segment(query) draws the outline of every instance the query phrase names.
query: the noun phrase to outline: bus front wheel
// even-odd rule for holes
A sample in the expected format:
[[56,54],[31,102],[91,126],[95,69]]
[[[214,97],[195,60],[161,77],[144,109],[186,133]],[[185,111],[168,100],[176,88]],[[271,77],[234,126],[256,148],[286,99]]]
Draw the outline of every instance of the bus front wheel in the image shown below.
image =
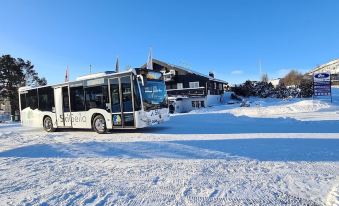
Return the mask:
[[48,116],[44,118],[43,123],[43,127],[45,131],[50,132],[54,132],[55,130],[55,128],[53,126],[53,122],[51,118],[51,117]]
[[104,117],[101,115],[97,115],[93,120],[93,128],[97,133],[102,134],[106,133],[107,131],[106,123]]

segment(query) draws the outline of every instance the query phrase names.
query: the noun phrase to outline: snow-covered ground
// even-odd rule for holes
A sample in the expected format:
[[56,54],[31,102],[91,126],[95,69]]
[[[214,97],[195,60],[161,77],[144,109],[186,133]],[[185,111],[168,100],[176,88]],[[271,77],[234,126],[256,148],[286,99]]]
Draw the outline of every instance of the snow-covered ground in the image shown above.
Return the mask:
[[322,100],[297,100],[293,99],[288,101],[251,99],[252,107],[242,109],[236,105],[224,105],[199,110],[184,114],[173,115],[170,121],[154,127],[140,130],[118,131],[102,135],[87,130],[64,130],[53,133],[46,133],[40,129],[24,128],[17,124],[0,124],[0,205],[222,205],[339,205],[339,94],[332,103]]

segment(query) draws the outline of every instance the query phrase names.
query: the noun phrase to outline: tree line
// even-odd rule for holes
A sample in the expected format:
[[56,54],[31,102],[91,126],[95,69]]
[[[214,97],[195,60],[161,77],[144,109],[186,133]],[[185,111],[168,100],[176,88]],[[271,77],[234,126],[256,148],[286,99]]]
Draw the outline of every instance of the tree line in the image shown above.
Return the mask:
[[303,74],[295,70],[293,70],[280,79],[279,84],[275,87],[270,82],[267,74],[262,75],[261,81],[255,82],[249,80],[242,84],[236,86],[232,89],[236,95],[247,97],[252,96],[256,96],[262,98],[273,97],[277,98],[300,97],[311,97],[313,94],[313,82],[311,77]]
[[14,115],[15,111],[19,111],[19,103],[18,88],[25,86],[42,86],[47,84],[47,80],[43,77],[39,77],[38,72],[34,69],[34,65],[28,60],[25,60],[21,58],[15,58],[7,54],[0,57],[0,100],[9,100],[11,105],[11,114]]

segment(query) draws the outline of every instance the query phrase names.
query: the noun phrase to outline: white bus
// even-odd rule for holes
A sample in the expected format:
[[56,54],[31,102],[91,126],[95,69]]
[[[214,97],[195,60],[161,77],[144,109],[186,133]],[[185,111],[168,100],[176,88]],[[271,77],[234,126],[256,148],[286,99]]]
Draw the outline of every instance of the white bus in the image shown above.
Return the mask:
[[79,77],[76,81],[68,82],[50,86],[44,86],[35,88],[27,87],[23,87],[19,88],[19,95],[21,122],[23,126],[38,127],[42,127],[48,132],[52,132],[59,128],[85,128],[92,129],[99,133],[105,133],[109,130],[114,129],[123,129],[142,128],[156,124],[159,124],[169,119],[169,115],[166,88],[162,73],[151,70],[136,68],[128,71],[116,73],[114,72],[106,72]]

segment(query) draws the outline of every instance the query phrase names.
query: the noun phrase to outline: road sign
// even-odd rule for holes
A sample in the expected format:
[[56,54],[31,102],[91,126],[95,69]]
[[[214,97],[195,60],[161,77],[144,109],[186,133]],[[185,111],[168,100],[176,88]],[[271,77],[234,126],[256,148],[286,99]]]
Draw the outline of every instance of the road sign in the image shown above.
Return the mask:
[[321,72],[323,73],[318,73],[314,74],[313,78],[313,82],[314,96],[331,96],[331,74],[328,72]]

